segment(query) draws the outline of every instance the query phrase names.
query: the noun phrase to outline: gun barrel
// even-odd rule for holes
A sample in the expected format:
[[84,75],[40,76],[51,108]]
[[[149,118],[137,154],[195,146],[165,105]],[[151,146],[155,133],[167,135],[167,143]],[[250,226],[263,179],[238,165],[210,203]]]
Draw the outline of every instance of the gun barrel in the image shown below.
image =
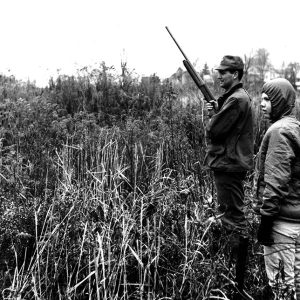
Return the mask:
[[188,72],[197,86],[201,91],[206,101],[211,102],[211,101],[215,101],[215,99],[210,90],[206,85],[202,79],[197,74],[195,70],[192,66],[189,61],[184,60],[183,63]]
[[188,58],[187,57],[179,45],[174,37],[166,25],[165,27],[166,29],[173,40],[183,55],[186,60],[188,61]]
[[[183,55],[185,59],[184,61],[183,59],[183,63],[187,70],[190,75],[197,86],[201,91],[206,101],[211,103],[215,103],[216,101],[210,90],[201,78],[197,73],[185,54],[175,39],[170,31],[166,25],[165,27],[166,29],[173,40]],[[214,105],[213,105],[214,107],[216,106]]]

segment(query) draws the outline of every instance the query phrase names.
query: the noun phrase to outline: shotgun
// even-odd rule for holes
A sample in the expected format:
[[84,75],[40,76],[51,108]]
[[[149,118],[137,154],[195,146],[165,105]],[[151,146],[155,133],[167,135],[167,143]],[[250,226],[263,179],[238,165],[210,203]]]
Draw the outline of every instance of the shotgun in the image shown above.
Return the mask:
[[216,106],[215,105],[216,101],[214,97],[209,89],[202,79],[199,76],[187,57],[173,36],[167,26],[166,25],[166,29],[177,46],[181,52],[185,59],[184,61],[183,59],[183,63],[185,67],[195,83],[202,93],[206,101],[213,105],[214,109],[215,109]]

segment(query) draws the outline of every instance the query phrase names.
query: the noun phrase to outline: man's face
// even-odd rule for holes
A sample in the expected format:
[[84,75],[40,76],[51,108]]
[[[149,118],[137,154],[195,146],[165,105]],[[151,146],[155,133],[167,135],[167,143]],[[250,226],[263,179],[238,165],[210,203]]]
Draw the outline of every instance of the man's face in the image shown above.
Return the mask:
[[233,86],[236,81],[237,77],[237,72],[233,72],[233,73],[228,70],[218,70],[218,79],[220,83],[220,85],[223,89],[228,90]]
[[270,118],[272,109],[271,102],[267,94],[263,93],[262,92],[261,108],[265,117],[269,119]]

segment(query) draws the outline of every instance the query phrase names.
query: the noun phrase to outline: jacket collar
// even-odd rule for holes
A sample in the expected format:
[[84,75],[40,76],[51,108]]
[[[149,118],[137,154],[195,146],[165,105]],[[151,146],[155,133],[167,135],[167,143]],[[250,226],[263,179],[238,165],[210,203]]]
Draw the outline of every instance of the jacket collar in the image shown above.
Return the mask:
[[243,85],[241,82],[235,85],[230,89],[223,94],[223,95],[218,98],[218,104],[220,108],[221,108],[226,100],[238,89],[243,87]]

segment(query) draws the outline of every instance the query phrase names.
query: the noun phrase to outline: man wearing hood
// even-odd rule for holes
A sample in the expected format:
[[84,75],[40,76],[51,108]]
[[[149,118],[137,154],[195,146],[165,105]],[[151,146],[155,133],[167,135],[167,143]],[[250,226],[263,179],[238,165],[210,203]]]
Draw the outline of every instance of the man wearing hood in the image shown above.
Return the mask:
[[273,299],[295,299],[295,290],[298,300],[300,299],[300,124],[293,114],[296,95],[293,87],[286,79],[278,78],[265,83],[262,90],[262,96],[261,107],[265,117],[269,119],[271,123],[263,138],[258,155],[256,170],[256,193],[259,203],[256,210],[260,213],[261,219],[257,234],[258,241],[264,246],[264,256],[266,272],[268,277]]

